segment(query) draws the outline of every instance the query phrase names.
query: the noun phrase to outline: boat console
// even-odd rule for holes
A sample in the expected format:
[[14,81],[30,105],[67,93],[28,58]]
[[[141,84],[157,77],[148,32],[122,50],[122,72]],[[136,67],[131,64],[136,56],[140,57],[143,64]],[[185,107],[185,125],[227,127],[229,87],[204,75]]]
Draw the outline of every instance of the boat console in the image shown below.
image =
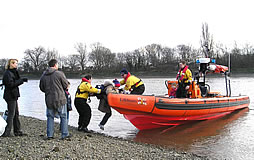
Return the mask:
[[[211,93],[209,84],[206,84],[206,75],[209,73],[215,73],[224,74],[225,76],[227,96],[231,97],[230,81],[228,77],[228,67],[221,65],[219,65],[215,64],[215,59],[205,58],[200,58],[196,60],[196,64],[199,64],[198,71],[194,73],[194,80],[193,80],[189,90],[188,89],[189,97],[190,98],[202,98],[207,97],[205,98],[214,97],[222,97],[219,92],[212,92]],[[174,83],[179,83],[176,81],[165,81],[166,86],[168,90],[168,94],[169,94],[171,89],[171,85]]]

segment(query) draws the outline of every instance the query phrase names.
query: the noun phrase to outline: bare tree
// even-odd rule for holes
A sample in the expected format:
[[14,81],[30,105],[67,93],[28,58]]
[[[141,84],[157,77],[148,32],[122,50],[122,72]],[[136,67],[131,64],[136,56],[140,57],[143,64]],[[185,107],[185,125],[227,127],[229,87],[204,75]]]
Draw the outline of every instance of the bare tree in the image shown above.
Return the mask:
[[42,47],[40,46],[34,49],[35,50],[28,49],[24,52],[25,56],[24,58],[26,62],[30,63],[33,67],[33,68],[35,71],[39,71],[43,66],[44,63],[45,65],[46,57],[46,50]]
[[125,63],[125,55],[124,57],[125,53],[117,53],[116,56],[118,66],[119,64],[121,68]]
[[103,67],[108,68],[110,68],[114,66],[115,65],[115,61],[116,55],[115,53],[111,53],[110,49],[103,47],[102,50]]
[[86,47],[86,44],[78,43],[75,45],[75,48],[79,54],[77,55],[78,57],[78,61],[81,67],[81,70],[84,71],[87,61],[87,57],[88,55]]
[[72,54],[74,55],[69,55],[67,59],[66,58],[66,62],[65,62],[68,68],[70,68],[71,71],[77,71],[78,69],[78,63],[79,65],[78,59],[78,55],[76,54]]
[[144,51],[143,53],[141,48],[139,51],[137,48],[136,50],[134,50],[133,54],[133,58],[134,66],[136,71],[144,67],[145,65]]
[[192,61],[194,57],[192,57],[192,48],[191,46],[183,45],[178,45],[176,50],[178,53],[180,57],[179,58],[184,60],[191,61]]
[[163,48],[162,49],[162,53],[161,54],[162,58],[161,59],[161,63],[167,64],[174,61],[175,59],[174,58],[174,54],[175,50],[171,48],[165,47]]
[[22,67],[24,72],[28,73],[32,71],[33,71],[33,69],[31,65],[27,62],[26,61],[22,61]]
[[246,64],[242,65],[250,68],[253,68],[254,50],[254,47],[252,45],[248,44],[247,44],[243,47],[242,52],[242,53],[244,57],[244,63]]
[[91,45],[92,52],[91,50],[91,53],[89,55],[89,59],[93,64],[95,69],[100,69],[102,64],[102,58],[100,49],[101,47],[101,43],[98,42]]
[[125,60],[128,67],[127,67],[131,72],[134,66],[133,60],[134,62],[133,57],[133,53],[132,52],[128,52],[126,53],[125,54]]
[[204,24],[202,24],[202,31],[201,42],[200,40],[201,44],[201,49],[202,51],[205,55],[205,57],[212,57],[210,58],[214,57],[213,47],[214,43],[213,45],[213,39],[212,34],[211,36],[208,30],[208,24],[206,23]]
[[2,59],[0,59],[0,72],[3,72],[5,70],[5,66],[6,66],[8,60],[4,58]]
[[89,58],[92,63],[93,63],[94,67],[94,68],[99,70],[103,68],[111,68],[114,63],[116,55],[113,53],[111,53],[110,49],[107,48],[102,46],[102,44],[101,44],[97,42],[97,43],[92,44],[91,47],[92,50],[90,54],[89,53]]
[[62,64],[60,56],[58,53],[59,52],[55,49],[49,50],[51,49],[47,49],[45,55],[45,61],[43,65],[42,63],[43,69],[44,71],[48,66],[48,62],[52,59],[56,59],[58,60],[59,68],[62,68]]
[[254,49],[253,46],[249,44],[245,44],[244,48],[243,46],[243,50],[242,54],[249,55],[254,53],[254,51],[253,53]]
[[148,45],[144,48],[146,49],[146,53],[148,60],[148,64],[153,67],[156,67],[159,63],[161,56],[162,49],[161,45],[155,44],[150,44],[152,45]]
[[50,50],[51,49],[47,49],[46,54],[46,60],[47,62],[51,60],[52,59],[58,59],[59,57],[58,51],[54,49]]

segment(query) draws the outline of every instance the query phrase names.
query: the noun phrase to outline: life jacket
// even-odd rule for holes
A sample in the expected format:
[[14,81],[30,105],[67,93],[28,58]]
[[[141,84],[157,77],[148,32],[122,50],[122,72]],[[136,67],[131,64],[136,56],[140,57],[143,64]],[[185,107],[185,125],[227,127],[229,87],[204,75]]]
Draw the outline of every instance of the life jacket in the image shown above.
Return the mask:
[[82,78],[82,81],[78,87],[75,95],[78,94],[82,94],[87,92],[89,91],[85,91],[81,92],[79,88],[82,83],[82,82],[86,82],[86,84],[90,82],[85,78]]
[[[133,85],[130,87],[133,89],[137,87],[138,85],[142,80],[141,79]],[[125,82],[125,84],[127,80],[131,75],[129,71],[128,73],[125,79],[124,78]]]
[[94,88],[101,89],[101,93],[94,95],[98,98],[96,99],[103,99],[103,95],[106,95],[106,92],[107,86],[105,86],[102,84],[100,85],[96,85],[96,87]]
[[[79,88],[81,86],[79,85],[77,89],[76,94],[82,94],[87,92],[89,91],[85,91],[81,92]],[[88,83],[87,81],[86,83]]]
[[[177,74],[176,80],[184,81],[183,80],[183,78],[188,68],[188,66],[186,65],[183,70],[181,69],[183,68],[180,68]],[[181,71],[183,72],[182,73],[180,78],[179,78]]]
[[127,80],[131,75],[129,71],[125,79],[124,80],[125,84]]
[[142,80],[140,79],[138,82],[131,86],[132,89],[136,88],[137,86]]

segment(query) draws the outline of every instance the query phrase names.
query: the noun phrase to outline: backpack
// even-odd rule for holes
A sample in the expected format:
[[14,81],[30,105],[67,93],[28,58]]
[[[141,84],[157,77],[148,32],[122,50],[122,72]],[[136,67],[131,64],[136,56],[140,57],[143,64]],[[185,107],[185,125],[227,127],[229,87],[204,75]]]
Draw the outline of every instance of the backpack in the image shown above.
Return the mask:
[[94,95],[98,98],[96,99],[103,99],[103,95],[106,94],[106,87],[102,84],[100,85],[96,85],[95,88],[100,89],[101,89],[101,93]]

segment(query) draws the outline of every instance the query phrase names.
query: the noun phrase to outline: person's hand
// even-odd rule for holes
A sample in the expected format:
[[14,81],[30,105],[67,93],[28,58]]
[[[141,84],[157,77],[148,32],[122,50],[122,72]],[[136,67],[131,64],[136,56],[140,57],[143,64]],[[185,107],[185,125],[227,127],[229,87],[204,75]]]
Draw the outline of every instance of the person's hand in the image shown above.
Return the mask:
[[93,93],[89,93],[89,96],[95,96],[97,94]]
[[28,82],[28,78],[24,77],[23,79],[22,77],[23,82]]
[[188,90],[190,87],[188,84],[185,88],[185,90]]

